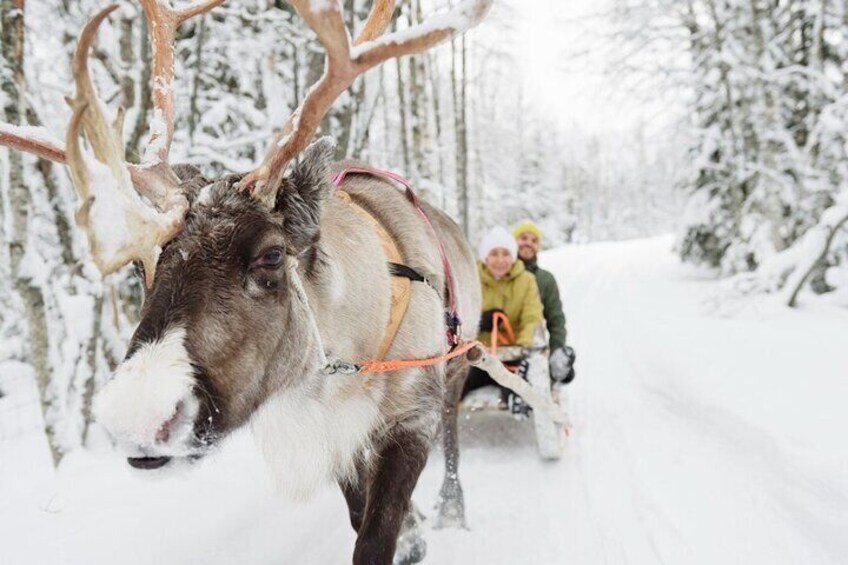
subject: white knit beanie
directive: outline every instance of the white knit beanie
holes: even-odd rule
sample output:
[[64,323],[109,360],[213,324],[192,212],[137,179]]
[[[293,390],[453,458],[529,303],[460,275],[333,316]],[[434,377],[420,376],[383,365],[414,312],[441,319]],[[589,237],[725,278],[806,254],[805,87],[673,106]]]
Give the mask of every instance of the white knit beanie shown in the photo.
[[503,248],[507,249],[513,258],[517,258],[517,243],[515,239],[509,231],[502,227],[496,226],[488,231],[482,239],[478,248],[478,254],[481,261],[485,262],[490,252],[494,249],[499,248]]

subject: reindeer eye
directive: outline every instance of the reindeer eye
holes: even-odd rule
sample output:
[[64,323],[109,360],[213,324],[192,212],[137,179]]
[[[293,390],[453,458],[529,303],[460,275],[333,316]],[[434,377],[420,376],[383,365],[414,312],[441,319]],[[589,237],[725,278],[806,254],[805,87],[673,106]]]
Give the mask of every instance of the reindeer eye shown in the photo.
[[251,268],[276,268],[282,264],[284,257],[284,250],[278,247],[274,247],[267,250],[258,258],[253,261]]

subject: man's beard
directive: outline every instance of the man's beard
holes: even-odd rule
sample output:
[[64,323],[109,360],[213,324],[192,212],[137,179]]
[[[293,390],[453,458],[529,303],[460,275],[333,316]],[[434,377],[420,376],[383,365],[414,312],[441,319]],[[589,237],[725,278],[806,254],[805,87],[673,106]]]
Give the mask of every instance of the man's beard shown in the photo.
[[[519,248],[519,258],[528,261],[532,261],[536,259],[536,252],[531,249],[527,248]],[[528,254],[529,252],[529,256],[525,256]]]

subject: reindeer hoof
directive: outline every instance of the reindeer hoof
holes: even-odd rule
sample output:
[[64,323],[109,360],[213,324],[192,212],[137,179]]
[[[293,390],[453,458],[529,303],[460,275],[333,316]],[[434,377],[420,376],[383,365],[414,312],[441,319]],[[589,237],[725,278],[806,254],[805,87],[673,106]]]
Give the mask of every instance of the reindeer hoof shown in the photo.
[[423,515],[413,506],[405,518],[402,531],[398,539],[394,558],[393,565],[411,565],[422,562],[426,555],[427,545],[422,533],[421,523],[423,519]]
[[423,561],[426,555],[427,543],[420,534],[413,539],[405,540],[407,542],[402,545],[403,540],[399,539],[395,556],[393,561],[393,565],[411,565],[419,563]]
[[453,503],[449,503],[440,505],[437,516],[433,525],[433,529],[462,529],[467,530],[469,529],[466,523],[463,506]]
[[465,518],[464,497],[461,486],[457,480],[452,480],[447,476],[440,490],[437,506],[437,516],[433,525],[434,529],[444,529],[448,528],[468,530]]

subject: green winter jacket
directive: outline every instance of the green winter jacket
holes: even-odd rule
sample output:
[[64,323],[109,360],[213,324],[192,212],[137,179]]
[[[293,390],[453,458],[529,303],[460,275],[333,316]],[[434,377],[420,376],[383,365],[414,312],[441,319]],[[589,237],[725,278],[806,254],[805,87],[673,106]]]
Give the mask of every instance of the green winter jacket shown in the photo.
[[538,267],[536,260],[524,262],[526,269],[535,275],[543,308],[543,312],[550,338],[549,345],[551,351],[564,346],[566,341],[566,321],[557,283],[553,275],[549,272]]
[[[524,264],[520,261],[516,261],[508,273],[497,281],[482,262],[478,264],[482,287],[482,311],[498,308],[504,311],[514,331],[517,345],[533,346],[533,330],[538,323],[543,321],[542,306],[536,281],[534,276],[526,270]],[[482,331],[478,338],[483,344],[488,345],[491,339],[491,333]]]

